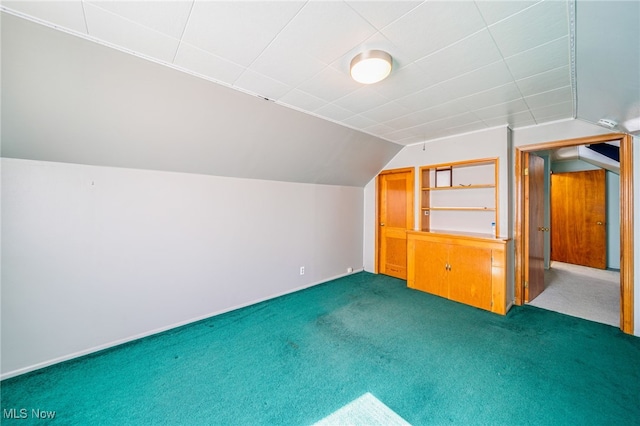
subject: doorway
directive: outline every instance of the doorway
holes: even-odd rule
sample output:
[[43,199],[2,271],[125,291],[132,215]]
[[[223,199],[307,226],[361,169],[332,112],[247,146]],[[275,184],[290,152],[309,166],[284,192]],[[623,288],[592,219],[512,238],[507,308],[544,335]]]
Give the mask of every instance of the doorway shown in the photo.
[[376,263],[375,268],[376,272],[405,280],[407,279],[407,242],[406,231],[413,229],[414,223],[414,168],[404,168],[382,171],[377,177],[376,248]]
[[[620,327],[623,332],[633,334],[633,218],[632,149],[632,139],[629,135],[621,134],[605,135],[560,141],[532,145],[516,148],[516,187],[515,246],[516,250],[515,265],[515,304],[520,305],[526,302],[527,286],[527,279],[531,273],[528,256],[529,250],[529,233],[527,228],[529,208],[527,189],[528,178],[525,177],[525,169],[528,175],[528,168],[529,154],[537,151],[589,144],[594,144],[612,141],[620,141],[620,251],[621,255],[620,264]],[[535,266],[540,262],[533,262]]]

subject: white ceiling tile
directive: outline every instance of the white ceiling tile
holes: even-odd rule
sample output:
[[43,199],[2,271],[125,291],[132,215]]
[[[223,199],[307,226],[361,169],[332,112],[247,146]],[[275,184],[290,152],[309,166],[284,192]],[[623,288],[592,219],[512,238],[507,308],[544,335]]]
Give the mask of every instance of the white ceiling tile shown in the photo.
[[283,96],[279,98],[279,102],[299,109],[312,112],[316,110],[327,103],[327,101],[321,99],[299,90],[293,89]]
[[235,86],[244,90],[272,100],[277,100],[288,92],[291,88],[280,82],[250,70],[246,69],[244,73],[235,81],[234,86]]
[[429,78],[431,84],[436,84],[450,79],[460,75],[496,62],[502,58],[486,29],[449,47],[416,62],[417,65],[425,71],[425,75]]
[[372,127],[378,124],[375,121],[360,115],[354,115],[342,121],[344,124],[354,128],[360,129],[364,129],[370,127]]
[[330,67],[326,67],[323,71],[299,86],[298,89],[325,100],[331,102],[352,92],[363,86],[351,79],[349,75],[338,71]]
[[446,129],[449,133],[453,135],[458,134],[467,133],[487,128],[488,126],[482,121],[477,121],[459,126],[450,127]]
[[569,48],[569,37],[563,37],[553,41],[507,58],[505,60],[514,78],[518,80],[538,74],[561,67],[570,65]]
[[418,114],[416,112],[401,116],[391,120],[385,121],[383,124],[395,130],[398,130],[411,127],[414,127],[424,123],[423,116]]
[[234,63],[225,60],[198,48],[183,42],[179,46],[177,54],[174,61],[175,65],[195,72],[202,75],[227,84],[232,85],[245,69]]
[[445,93],[447,93],[450,100],[455,99],[501,86],[513,81],[511,74],[504,61],[500,60],[484,67],[472,71],[450,80],[441,83],[437,86]]
[[[566,1],[543,1],[488,28],[503,56],[507,57],[568,35],[569,27]],[[539,31],[538,28],[544,28],[544,31]]]
[[333,120],[341,121],[353,116],[354,114],[353,112],[341,107],[334,104],[328,104],[316,110],[314,113],[321,116],[326,117]]
[[100,39],[129,50],[143,54],[165,62],[172,62],[178,47],[179,41],[159,32],[137,24],[120,16],[89,3],[85,3],[84,8],[89,34]]
[[570,85],[565,87],[542,93],[526,97],[525,100],[531,109],[543,108],[544,107],[550,105],[558,104],[566,102],[570,102],[574,99]]
[[43,1],[3,1],[1,5],[17,12],[20,12],[55,25],[82,33],[86,35],[87,31],[85,22],[83,8],[81,0],[71,0],[63,2]]
[[416,92],[401,98],[397,99],[397,103],[402,105],[410,110],[415,111],[432,107],[451,100],[451,98],[448,93],[444,91],[440,85],[436,85]]
[[469,110],[463,102],[456,100],[457,101],[448,102],[426,109],[414,112],[411,115],[418,118],[423,123],[427,123],[453,116],[458,116],[467,113]]
[[414,137],[418,132],[421,136],[424,132],[413,129],[401,129],[384,135],[385,139],[396,142],[405,139]]
[[349,51],[373,35],[377,31],[370,24],[351,8],[343,2],[312,2],[307,2],[300,12],[283,31],[280,36],[303,46],[309,55],[313,56],[326,63],[332,63]]
[[535,109],[530,109],[534,117],[538,122],[543,121],[547,121],[565,118],[573,118],[573,102],[565,102],[559,104],[547,106]]
[[414,64],[410,64],[400,69],[393,70],[388,78],[371,86],[377,92],[389,99],[397,99],[417,92],[429,86],[429,76],[420,68]]
[[392,142],[402,145],[407,145],[414,144],[426,141],[426,137],[423,135],[415,135],[417,136],[413,136],[398,140]]
[[[405,47],[406,52],[411,55],[411,59],[416,60],[454,43],[485,27],[484,22],[478,10],[473,2],[426,1],[382,30],[383,34],[394,44]],[[444,21],[447,25],[441,25]]]
[[337,105],[352,111],[366,111],[388,103],[389,100],[375,91],[371,86],[365,86],[352,92],[341,98],[335,100],[333,103]]
[[529,108],[527,104],[521,99],[517,99],[512,101],[496,105],[486,108],[476,109],[472,111],[477,117],[484,121],[519,113],[524,112],[528,112]]
[[549,105],[554,105],[573,101],[573,93],[570,86],[566,86],[559,89],[553,90],[535,95],[526,97],[525,100],[531,109],[543,108]]
[[514,113],[507,116],[488,119],[483,120],[488,127],[495,127],[504,125],[508,125],[512,128],[521,127],[536,124],[536,122],[532,115],[530,111],[524,111],[522,112]]
[[427,125],[435,125],[439,128],[450,128],[463,126],[475,123],[479,121],[477,117],[471,112],[467,112],[453,116],[448,116],[440,120],[431,123],[427,123]]
[[511,83],[486,91],[475,94],[461,99],[462,102],[471,110],[476,110],[485,107],[504,103],[521,98],[521,95],[515,83]]
[[372,134],[383,135],[390,133],[396,130],[389,126],[383,125],[385,124],[378,123],[365,128],[363,130],[367,132]]
[[303,2],[247,2],[195,1],[183,38],[184,41],[243,66],[248,66],[271,42],[282,29],[296,15],[303,5]]
[[262,74],[278,80],[291,86],[295,87],[308,80],[322,71],[327,65],[327,64],[308,54],[303,45],[287,38],[279,36],[272,44],[268,46],[256,60],[251,64],[250,68]]
[[502,20],[531,6],[537,3],[540,0],[532,1],[525,1],[521,0],[515,1],[498,1],[476,0],[475,2],[487,24],[490,25]]
[[534,94],[548,91],[565,86],[571,85],[570,70],[570,66],[565,66],[515,81],[524,97],[525,96],[529,96]]
[[421,1],[395,1],[391,2],[381,1],[347,1],[347,4],[357,11],[357,12],[377,29],[381,29],[395,20],[399,18],[422,3]]
[[185,28],[193,2],[191,1],[128,1],[89,1],[85,0],[85,3],[90,3],[121,16],[131,20],[141,25],[146,26],[176,39],[180,39]]
[[412,111],[394,101],[388,103],[367,111],[360,114],[375,121],[380,122],[386,121],[392,119],[408,114]]

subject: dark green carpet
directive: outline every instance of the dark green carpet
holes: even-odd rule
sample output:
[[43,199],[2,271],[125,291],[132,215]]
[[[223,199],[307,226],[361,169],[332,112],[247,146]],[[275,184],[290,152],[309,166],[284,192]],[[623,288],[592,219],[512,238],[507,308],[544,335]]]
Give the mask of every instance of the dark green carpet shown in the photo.
[[56,412],[55,424],[219,424],[223,425],[312,424],[369,391],[411,424],[462,424],[627,425],[640,423],[640,338],[625,335],[615,328],[529,307],[515,307],[506,318],[406,288],[402,280],[361,273],[101,352],[1,382],[2,409],[28,409],[28,420],[2,420],[3,424],[44,424],[30,416],[32,408]]

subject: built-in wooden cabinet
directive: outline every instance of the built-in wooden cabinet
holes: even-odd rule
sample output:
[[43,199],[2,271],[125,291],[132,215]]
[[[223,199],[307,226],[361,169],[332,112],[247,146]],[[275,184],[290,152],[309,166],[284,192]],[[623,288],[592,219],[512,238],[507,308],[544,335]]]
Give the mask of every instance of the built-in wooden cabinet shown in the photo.
[[493,236],[500,235],[498,192],[498,158],[489,158],[425,166],[420,168],[421,201],[420,222],[422,231],[448,231],[482,233]]
[[507,248],[510,242],[500,238],[499,203],[499,170],[497,157],[429,165],[420,168],[420,221],[421,231],[407,231],[407,279],[408,287],[500,314],[506,314]]
[[407,236],[408,276],[407,281],[408,287],[426,292],[493,312],[504,315],[507,309],[506,302],[506,258],[508,241],[481,235],[408,231]]

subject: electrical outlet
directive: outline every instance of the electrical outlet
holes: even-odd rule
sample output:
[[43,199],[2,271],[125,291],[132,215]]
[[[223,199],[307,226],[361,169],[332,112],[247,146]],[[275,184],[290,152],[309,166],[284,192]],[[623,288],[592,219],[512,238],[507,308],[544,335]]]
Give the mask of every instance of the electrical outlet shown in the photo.
[[347,267],[347,272],[350,273],[354,272],[353,271],[353,268],[349,267],[348,269]]
[[300,268],[300,275],[304,275],[305,273],[305,268],[306,267],[302,266]]

